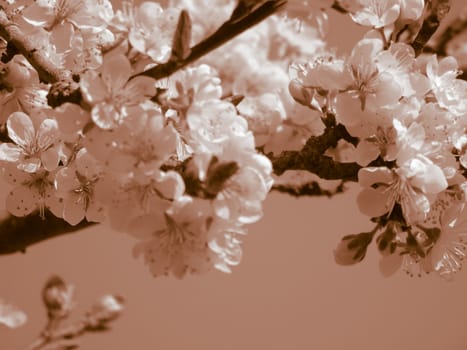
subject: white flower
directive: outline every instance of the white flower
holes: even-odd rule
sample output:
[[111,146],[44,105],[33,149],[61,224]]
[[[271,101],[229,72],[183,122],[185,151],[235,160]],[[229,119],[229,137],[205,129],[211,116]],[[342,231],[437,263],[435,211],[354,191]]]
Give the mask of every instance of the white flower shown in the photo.
[[21,326],[26,323],[27,319],[27,315],[17,307],[9,303],[4,300],[0,299],[0,323],[10,328],[16,328]]
[[59,135],[57,122],[53,119],[44,119],[37,129],[28,115],[22,112],[14,112],[8,119],[7,123],[8,135],[15,143],[2,143],[0,146],[0,160],[17,164],[18,169],[31,173],[35,173],[42,167],[49,171],[53,170],[58,166],[59,160]]
[[132,73],[131,65],[127,57],[120,54],[104,58],[104,62],[101,68],[101,74],[91,69],[81,76],[80,86],[84,99],[93,106],[92,111],[92,119],[101,129],[112,129],[120,125],[129,114],[142,111],[137,105],[156,94],[155,80],[151,78],[143,76],[139,76],[129,80]]
[[438,62],[437,58],[434,54],[428,60],[426,67],[426,73],[432,86],[432,90],[440,106],[447,109],[452,113],[456,115],[461,116],[467,113],[467,82],[456,78],[459,73],[458,64],[455,58],[450,56],[443,58]]
[[38,209],[41,216],[44,217],[46,207],[57,217],[61,217],[63,210],[63,204],[61,200],[56,197],[53,184],[54,178],[54,173],[50,173],[46,171],[42,171],[35,173],[27,173],[19,170],[13,166],[8,164],[2,167],[2,174],[6,181],[15,187],[7,195],[5,203],[6,208],[12,215],[20,217],[26,216]]
[[142,3],[134,13],[134,21],[129,33],[129,41],[136,50],[151,57],[154,61],[160,63],[168,60],[172,50],[172,41],[177,23],[179,11],[174,9],[163,10],[158,3],[148,1]]
[[[189,197],[181,197],[165,212],[156,212],[145,220],[145,227],[143,233],[134,232],[143,240],[135,246],[134,251],[135,256],[143,255],[146,263],[154,276],[167,275],[171,273],[177,278],[181,278],[187,273],[197,274],[210,270],[214,253],[208,248],[207,234],[212,221],[210,205],[207,201],[193,199]],[[151,229],[146,228],[149,224]]]
[[89,221],[102,222],[105,217],[104,206],[95,199],[94,188],[101,175],[101,170],[96,160],[91,157],[83,147],[77,154],[73,164],[63,168],[58,171],[55,177],[55,182],[56,196],[63,199],[64,208],[62,218],[72,225],[76,225],[85,218]]
[[398,18],[400,14],[400,0],[358,0],[362,7],[353,13],[350,13],[352,20],[361,25],[374,27],[375,28],[381,28],[395,22]]

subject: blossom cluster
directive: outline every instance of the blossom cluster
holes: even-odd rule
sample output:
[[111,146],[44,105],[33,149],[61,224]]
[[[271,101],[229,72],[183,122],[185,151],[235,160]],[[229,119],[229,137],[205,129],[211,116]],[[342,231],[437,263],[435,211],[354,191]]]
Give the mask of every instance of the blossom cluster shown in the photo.
[[[213,23],[207,23],[204,11],[211,4],[179,0],[170,1],[164,5],[150,1],[136,5],[125,1],[121,10],[114,10],[109,0],[40,0],[36,1],[11,1],[3,6],[13,21],[34,41],[45,56],[58,67],[72,72],[78,81],[82,100],[80,104],[67,102],[53,108],[48,105],[46,97],[50,88],[24,57],[17,55],[2,66],[2,80],[0,121],[9,137],[0,144],[1,176],[13,186],[6,199],[6,209],[15,216],[26,216],[38,210],[42,216],[48,210],[73,226],[85,219],[90,222],[105,223],[115,230],[129,233],[139,241],[133,249],[136,256],[142,255],[154,276],[173,274],[179,278],[188,273],[200,273],[213,268],[226,272],[241,259],[241,236],[246,233],[246,225],[256,222],[262,215],[262,205],[273,183],[271,161],[258,151],[258,147],[280,150],[292,137],[297,145],[302,145],[315,129],[320,127],[319,114],[307,115],[307,108],[295,103],[288,93],[290,51],[297,57],[310,55],[310,47],[320,49],[324,44],[310,25],[299,34],[296,22],[282,16],[273,16],[259,26],[193,65],[159,81],[139,73],[173,59],[172,44],[181,10],[188,9],[193,21],[191,46],[213,32]],[[216,18],[227,21],[235,5],[235,1],[219,1]]]
[[[224,25],[243,20],[241,11],[251,11],[265,2],[224,0],[210,1],[173,0],[122,3],[122,9],[115,10],[109,0],[5,0],[1,8],[53,66],[68,71],[79,86],[80,103],[66,102],[52,108],[46,98],[52,87],[23,55],[12,55],[5,41],[2,60],[0,75],[0,124],[7,134],[0,145],[0,167],[3,178],[13,186],[6,199],[6,209],[15,216],[26,216],[36,211],[43,215],[46,209],[73,226],[85,220],[109,225],[114,230],[129,233],[138,240],[133,252],[142,256],[154,276],[196,274],[214,268],[226,272],[241,259],[241,238],[246,232],[246,226],[262,218],[262,204],[273,185],[273,170],[270,158],[280,156],[282,151],[301,151],[309,139],[324,134],[331,119],[345,128],[352,142],[341,141],[325,154],[336,162],[353,162],[359,165],[358,180],[362,188],[357,200],[359,208],[377,225],[373,231],[344,237],[336,252],[336,261],[346,265],[362,260],[374,235],[383,257],[381,264],[383,274],[390,274],[402,264],[409,274],[436,271],[447,278],[460,269],[467,245],[463,240],[467,233],[463,218],[467,198],[465,172],[467,168],[467,82],[457,78],[460,73],[456,58],[417,53],[411,45],[427,10],[424,0],[396,0],[288,1],[284,12],[273,16],[183,69],[178,69],[167,78],[156,79],[146,72],[166,64],[178,65],[190,53],[189,49]],[[326,9],[336,6],[349,14],[353,21],[370,29],[347,57],[338,57],[322,38],[326,30]]]
[[294,88],[298,100],[306,90],[309,96],[315,96],[312,101],[300,101],[333,113],[340,124],[344,125],[349,134],[359,140],[354,144],[339,144],[345,150],[348,160],[359,164],[358,181],[362,188],[356,200],[360,211],[372,218],[376,225],[373,231],[344,237],[336,252],[336,261],[342,264],[351,264],[362,260],[372,237],[378,232],[377,243],[382,254],[381,269],[384,275],[392,274],[402,264],[409,275],[418,275],[424,272],[436,271],[448,278],[461,269],[461,262],[466,255],[467,228],[465,224],[466,174],[467,81],[456,78],[460,73],[455,57],[438,58],[432,54],[417,55],[410,44],[393,39],[400,24],[420,20],[424,6],[424,1],[369,1],[351,14],[354,22],[372,27],[355,46],[349,56],[344,58],[328,55],[295,66]]

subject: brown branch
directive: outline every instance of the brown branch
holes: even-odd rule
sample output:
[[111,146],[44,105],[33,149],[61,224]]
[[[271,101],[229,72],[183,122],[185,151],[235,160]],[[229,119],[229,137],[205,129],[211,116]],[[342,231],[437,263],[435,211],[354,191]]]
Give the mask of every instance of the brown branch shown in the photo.
[[[30,37],[23,33],[19,26],[10,20],[4,10],[0,8],[0,37],[6,40],[11,50],[18,52],[24,56],[38,73],[40,80],[46,83],[53,84],[48,96],[48,101],[51,106],[56,106],[66,101],[75,102],[79,93],[79,85],[73,80],[73,76],[71,72],[67,70],[57,66],[37,49]],[[7,60],[7,57],[2,58]]]
[[425,10],[426,14],[421,28],[414,40],[411,46],[414,48],[416,55],[419,55],[423,50],[430,39],[438,28],[443,18],[446,16],[450,9],[450,0],[428,0],[425,6]]
[[306,170],[317,175],[322,179],[331,180],[357,181],[357,175],[358,171],[361,167],[355,163],[342,163],[335,161],[330,157],[324,155],[325,151],[331,147],[336,147],[339,140],[344,139],[353,143],[357,141],[350,136],[344,126],[340,124],[335,126],[329,126],[322,135],[310,137],[304,147],[299,151],[284,151],[277,157],[270,153],[267,155],[270,159],[273,165],[275,175],[281,175],[287,170]]
[[462,75],[461,73],[457,78],[459,79],[466,80],[467,82],[467,67],[464,67],[460,70],[462,71]]
[[348,14],[349,12],[346,8],[341,5],[340,1],[336,0],[335,0],[331,7],[333,9],[338,12],[342,14]]
[[17,49],[17,51],[23,55],[37,71],[41,80],[47,83],[54,83],[60,81],[72,81],[72,76],[71,72],[55,66],[55,65],[36,48],[32,40],[22,32],[18,25],[11,21],[9,19],[6,13],[0,9],[0,36]]
[[46,210],[45,218],[41,218],[39,214],[35,213],[24,217],[16,217],[11,215],[7,215],[0,222],[0,255],[9,254],[19,252],[25,252],[27,247],[36,243],[65,234],[72,233],[90,226],[94,224],[84,220],[76,226],[72,226],[62,219],[56,217],[51,213]]
[[312,196],[322,196],[331,197],[337,194],[345,192],[344,182],[340,184],[333,190],[322,189],[318,182],[312,181],[307,183],[298,185],[287,185],[283,184],[273,185],[272,191],[276,191],[288,194],[295,197]]

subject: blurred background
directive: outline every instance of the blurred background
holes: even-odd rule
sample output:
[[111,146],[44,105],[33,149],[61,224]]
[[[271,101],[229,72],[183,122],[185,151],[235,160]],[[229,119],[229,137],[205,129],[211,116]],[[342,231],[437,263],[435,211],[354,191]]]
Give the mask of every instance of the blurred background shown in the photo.
[[[113,349],[164,350],[191,349],[215,350],[254,349],[283,350],[394,349],[467,350],[467,275],[464,270],[449,284],[435,275],[411,279],[401,272],[388,279],[382,277],[378,269],[378,253],[371,248],[367,257],[361,264],[350,267],[336,266],[332,252],[342,235],[361,232],[373,228],[368,219],[359,213],[355,203],[358,186],[354,185],[344,194],[331,198],[296,199],[273,192],[264,204],[264,219],[251,226],[243,244],[244,256],[241,264],[230,275],[214,271],[206,275],[178,280],[171,278],[154,279],[142,262],[134,259],[131,253],[133,239],[100,226],[33,246],[26,253],[0,257],[0,296],[25,311],[29,318],[26,325],[16,330],[0,327],[0,350],[24,349],[35,339],[45,324],[46,316],[40,297],[40,291],[46,279],[56,273],[75,286],[77,302],[76,316],[88,308],[100,295],[116,293],[126,297],[126,308],[122,317],[114,323],[110,333],[83,336],[81,350]],[[329,41],[348,51],[363,32],[342,15],[332,14]],[[466,2],[459,0],[454,2],[451,15],[458,13]]]

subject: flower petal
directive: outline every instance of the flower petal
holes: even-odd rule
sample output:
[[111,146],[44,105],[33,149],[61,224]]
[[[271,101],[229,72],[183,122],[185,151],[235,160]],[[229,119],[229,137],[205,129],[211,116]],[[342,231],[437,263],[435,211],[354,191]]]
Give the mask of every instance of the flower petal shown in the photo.
[[21,13],[23,19],[30,24],[37,26],[47,27],[54,21],[55,17],[54,8],[55,10],[55,4],[49,4],[42,1],[37,2],[33,2],[30,6],[26,6],[24,10]]
[[382,257],[379,264],[380,271],[384,277],[389,277],[399,270],[401,268],[403,257],[399,254],[396,251],[395,253],[385,256]]
[[115,106],[107,103],[99,103],[93,107],[91,115],[94,122],[99,128],[106,130],[112,129],[118,126],[120,121],[123,120],[124,114],[123,116],[122,112],[116,109]]
[[133,104],[139,103],[155,95],[156,93],[156,89],[155,85],[156,81],[152,78],[143,76],[139,76],[130,80],[121,91],[120,95],[125,97],[127,101]]
[[389,196],[387,192],[383,192],[380,188],[376,189],[370,187],[362,190],[359,194],[357,198],[357,203],[360,211],[364,214],[370,217],[378,217],[388,212],[390,208],[390,203],[388,203]]
[[373,185],[378,183],[387,184],[391,183],[394,179],[394,175],[392,170],[386,167],[367,167],[359,170],[358,175],[358,181],[361,186],[365,187],[369,187]]
[[23,325],[27,320],[27,315],[17,307],[6,302],[0,299],[0,324],[4,324],[6,326],[10,328],[16,328]]
[[57,53],[63,53],[71,49],[73,34],[74,36],[74,29],[72,24],[68,22],[65,22],[55,25],[51,33],[50,41],[55,45]]
[[80,187],[80,183],[75,174],[74,168],[68,167],[64,167],[58,171],[55,177],[55,183],[54,185],[56,190],[57,196],[62,197],[68,197],[70,192]]
[[13,216],[23,217],[29,214],[34,211],[37,207],[40,200],[39,194],[35,190],[25,186],[19,186],[12,190],[8,195],[6,199],[6,208]]
[[0,160],[6,161],[9,162],[16,162],[20,159],[22,152],[21,148],[11,143],[4,143],[0,144]]
[[64,204],[63,215],[63,219],[72,225],[76,225],[84,219],[85,215],[85,209],[83,203],[77,200],[77,196],[72,195],[66,199],[65,198]]
[[107,87],[102,79],[99,75],[99,73],[93,70],[89,70],[81,75],[80,84],[80,88],[85,101],[91,104],[95,104],[100,102],[104,100],[108,96],[109,92]]
[[23,161],[19,163],[17,167],[19,169],[28,173],[35,173],[40,169],[41,165],[41,159],[36,157],[31,157],[33,158],[23,159]]
[[107,87],[109,91],[112,91],[116,94],[120,93],[122,88],[124,87],[131,75],[132,68],[130,63],[127,57],[121,54],[110,57],[104,58],[104,62],[102,66],[102,79],[104,83]]
[[8,119],[7,124],[8,134],[11,139],[18,145],[24,148],[31,144],[35,141],[35,129],[31,120],[29,116],[22,112],[13,112]]

